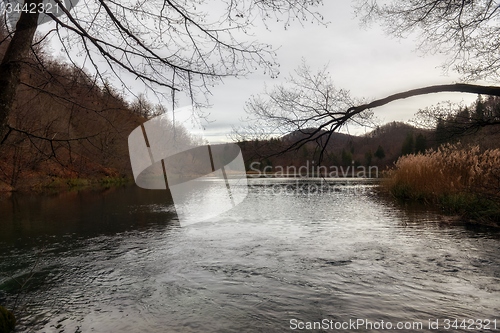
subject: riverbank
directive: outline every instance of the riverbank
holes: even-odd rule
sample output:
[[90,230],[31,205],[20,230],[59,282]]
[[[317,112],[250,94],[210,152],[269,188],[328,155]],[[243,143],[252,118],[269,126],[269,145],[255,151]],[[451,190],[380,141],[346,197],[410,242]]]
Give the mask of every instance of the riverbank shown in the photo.
[[106,177],[96,178],[72,178],[50,177],[33,178],[20,183],[14,188],[4,183],[0,183],[0,194],[6,194],[14,192],[34,192],[38,193],[47,192],[51,192],[68,191],[89,188],[106,188],[116,186],[128,185],[133,183],[133,177],[117,176],[113,177],[107,176]]
[[465,147],[458,145],[445,145],[434,151],[429,151],[424,154],[402,156],[396,163],[394,168],[387,173],[388,178],[381,185],[396,198],[400,200],[421,202],[438,206],[445,213],[459,216],[464,219],[491,226],[500,227],[500,149],[481,150],[477,147]]

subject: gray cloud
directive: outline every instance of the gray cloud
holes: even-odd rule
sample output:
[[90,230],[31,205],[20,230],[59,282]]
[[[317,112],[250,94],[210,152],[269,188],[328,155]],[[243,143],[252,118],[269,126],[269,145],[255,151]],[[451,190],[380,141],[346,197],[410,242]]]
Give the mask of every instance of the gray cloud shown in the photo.
[[[245,102],[251,95],[262,92],[265,84],[271,86],[284,80],[299,64],[303,57],[312,69],[318,69],[327,64],[334,83],[340,87],[350,90],[353,96],[370,99],[380,98],[398,92],[428,85],[458,82],[458,75],[444,76],[441,66],[446,59],[441,55],[424,55],[416,49],[415,39],[397,40],[388,36],[377,26],[363,28],[354,16],[349,2],[326,2],[322,11],[326,21],[332,22],[326,27],[316,24],[294,25],[285,31],[280,25],[272,26],[272,30],[258,29],[256,36],[259,40],[271,43],[276,47],[280,46],[278,53],[281,75],[276,79],[272,79],[258,72],[245,79],[226,79],[224,83],[213,89],[211,118],[214,122],[206,127],[219,133],[231,130],[231,125],[241,125],[241,120],[246,115],[243,111]],[[376,114],[383,122],[396,120],[405,121],[411,118],[418,109],[446,100],[472,102],[476,96],[456,93],[450,93],[417,97],[388,105],[376,110]],[[354,132],[363,133],[363,129],[354,129]]]

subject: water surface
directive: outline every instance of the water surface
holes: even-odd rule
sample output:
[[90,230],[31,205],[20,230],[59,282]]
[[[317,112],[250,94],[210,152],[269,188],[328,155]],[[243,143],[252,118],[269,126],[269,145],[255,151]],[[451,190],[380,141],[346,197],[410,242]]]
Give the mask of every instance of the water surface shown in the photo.
[[[369,182],[337,180],[321,185],[318,180],[272,179],[251,179],[248,197],[241,205],[211,221],[184,226],[179,225],[171,199],[166,192],[142,190],[134,186],[97,191],[84,191],[53,195],[17,195],[0,201],[0,303],[12,308],[16,302],[20,319],[19,332],[277,332],[291,330],[290,320],[310,322],[326,319],[341,322],[360,319],[376,322],[422,322],[426,332],[429,319],[496,319],[500,327],[500,236],[493,230],[472,230],[464,225],[451,225],[437,213],[423,209],[409,210],[377,195],[377,185]],[[20,292],[13,278],[20,282],[29,280]],[[495,330],[475,329],[475,333]],[[362,327],[357,331],[369,331]]]

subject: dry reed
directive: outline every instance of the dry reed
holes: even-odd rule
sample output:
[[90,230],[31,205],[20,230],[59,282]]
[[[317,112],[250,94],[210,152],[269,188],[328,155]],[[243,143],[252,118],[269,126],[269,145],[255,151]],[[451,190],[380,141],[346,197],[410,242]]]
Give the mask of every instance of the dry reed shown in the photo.
[[395,168],[389,171],[387,180],[385,184],[396,197],[442,203],[450,198],[461,198],[457,203],[455,199],[454,205],[465,205],[473,201],[487,201],[497,207],[500,202],[500,149],[481,150],[478,146],[465,147],[459,143],[457,144],[446,144],[433,151],[429,150],[424,154],[414,154],[401,157],[395,164]]

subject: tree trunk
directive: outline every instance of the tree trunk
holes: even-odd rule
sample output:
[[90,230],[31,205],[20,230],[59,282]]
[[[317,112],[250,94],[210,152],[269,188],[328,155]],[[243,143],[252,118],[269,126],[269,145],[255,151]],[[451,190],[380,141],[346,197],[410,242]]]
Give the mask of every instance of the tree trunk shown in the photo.
[[[38,25],[39,13],[29,13],[29,11],[23,11],[16,25],[16,29],[3,58],[0,64],[0,143],[7,130],[7,123],[16,95],[16,91],[20,81],[21,70],[21,66],[25,57],[27,57],[29,51]],[[25,0],[25,4],[31,9],[31,4],[36,4],[35,8],[39,8],[38,5],[44,0]]]
[[496,86],[485,86],[460,83],[455,84],[439,85],[425,87],[411,90],[404,92],[391,95],[385,98],[379,99],[363,105],[352,107],[346,111],[350,118],[351,117],[368,109],[379,107],[394,101],[420,95],[424,95],[433,93],[448,92],[456,92],[480,94],[495,96],[500,96],[500,87]]
[[[397,100],[409,98],[414,96],[423,95],[434,93],[447,92],[456,92],[480,94],[500,97],[500,86],[486,86],[461,83],[455,83],[457,84],[437,85],[424,87],[394,94],[384,98],[375,100],[369,103],[348,108],[340,117],[336,115],[311,132],[305,137],[295,142],[278,154],[280,154],[291,150],[300,148],[308,142],[318,141],[319,138],[326,136],[326,142],[322,146],[320,161],[333,132],[340,128],[350,119],[356,115],[370,109],[376,108],[387,104]],[[482,126],[496,124],[496,122],[480,124]],[[325,131],[329,127],[331,128]]]

